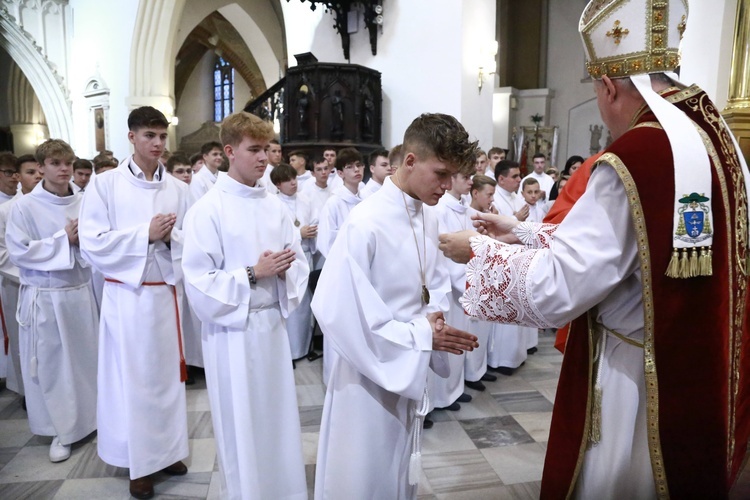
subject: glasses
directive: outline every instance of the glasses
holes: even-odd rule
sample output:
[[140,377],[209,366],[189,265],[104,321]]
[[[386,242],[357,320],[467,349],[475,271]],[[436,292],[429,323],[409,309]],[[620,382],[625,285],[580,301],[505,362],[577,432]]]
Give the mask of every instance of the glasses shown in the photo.
[[346,170],[363,169],[364,167],[364,165],[362,163],[358,162],[354,163],[345,165],[344,169]]
[[9,170],[5,169],[7,170],[0,170],[4,176],[9,177],[11,177],[17,173],[15,170]]

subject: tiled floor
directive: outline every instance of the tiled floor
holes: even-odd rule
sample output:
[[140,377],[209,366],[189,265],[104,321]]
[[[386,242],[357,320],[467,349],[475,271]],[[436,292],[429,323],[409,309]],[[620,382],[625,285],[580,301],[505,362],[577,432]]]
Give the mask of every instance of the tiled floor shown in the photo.
[[[433,413],[434,427],[423,434],[423,470],[419,490],[419,499],[538,499],[554,396],[562,357],[552,346],[552,337],[540,336],[539,352],[534,355],[511,377],[499,375],[497,382],[487,382],[486,392],[467,390],[475,399],[456,412],[441,411]],[[47,456],[50,439],[30,434],[18,397],[6,390],[0,390],[0,499],[129,499],[127,470],[106,465],[97,457],[95,434],[76,445],[70,460],[57,464],[50,463]],[[205,382],[200,378],[195,386],[188,386],[187,397],[190,444],[189,473],[184,477],[154,476],[157,498],[218,498],[219,482],[214,441]],[[311,363],[304,361],[298,362],[295,374],[303,435],[303,446],[311,499],[320,420],[324,396],[321,359]],[[750,498],[750,471],[746,470],[734,493],[734,498]]]

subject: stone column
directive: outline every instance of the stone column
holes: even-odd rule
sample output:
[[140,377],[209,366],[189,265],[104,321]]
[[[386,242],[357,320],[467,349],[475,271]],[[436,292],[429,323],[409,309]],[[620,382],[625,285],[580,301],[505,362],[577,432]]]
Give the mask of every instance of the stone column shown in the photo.
[[750,161],[750,0],[738,0],[735,28],[729,89],[729,97],[726,108],[722,113],[735,136],[746,159]]

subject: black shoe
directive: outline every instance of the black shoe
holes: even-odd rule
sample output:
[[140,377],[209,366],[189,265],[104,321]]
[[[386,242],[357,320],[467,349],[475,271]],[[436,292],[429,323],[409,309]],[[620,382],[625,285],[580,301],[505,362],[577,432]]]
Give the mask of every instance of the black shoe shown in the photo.
[[536,347],[532,347],[526,350],[528,355],[532,355],[536,353],[538,350],[539,349],[535,346]]
[[457,402],[460,403],[467,403],[471,401],[473,399],[472,396],[466,393],[463,393],[462,395],[457,398]]
[[153,482],[150,476],[147,476],[130,480],[130,484],[129,491],[132,497],[143,500],[149,499],[154,496]]
[[486,373],[481,377],[481,381],[483,381],[492,382],[497,381],[497,376],[487,373]]
[[480,381],[473,382],[469,381],[465,381],[465,385],[470,388],[479,391],[484,391],[487,387]]
[[433,421],[426,417],[423,422],[423,429],[429,429],[433,427],[434,423]]
[[460,405],[456,402],[453,403],[445,407],[436,407],[435,409],[439,410],[456,411],[460,410]]
[[21,399],[21,408],[25,411],[27,411],[26,399],[24,395]]
[[508,367],[501,366],[496,368],[492,368],[492,370],[496,372],[506,376],[510,376],[514,374],[515,369]]

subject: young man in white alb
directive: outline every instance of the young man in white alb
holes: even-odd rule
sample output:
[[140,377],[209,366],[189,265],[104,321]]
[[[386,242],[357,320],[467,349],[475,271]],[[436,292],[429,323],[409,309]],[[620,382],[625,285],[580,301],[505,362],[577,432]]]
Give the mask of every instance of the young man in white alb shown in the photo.
[[421,432],[423,419],[429,407],[427,384],[430,363],[442,376],[446,376],[445,356],[476,348],[476,337],[448,326],[442,316],[449,306],[450,281],[438,250],[438,225],[433,213],[424,210],[424,205],[435,205],[451,183],[451,175],[462,165],[473,165],[476,143],[469,143],[468,135],[455,118],[445,115],[422,115],[413,122],[405,133],[403,162],[396,174],[386,179],[383,188],[354,209],[331,249],[313,300],[313,310],[326,336],[336,353],[328,382],[318,448],[315,490],[315,499],[358,499],[363,498],[416,499],[418,477],[421,473]]
[[300,425],[291,355],[284,320],[298,305],[306,290],[309,270],[300,242],[299,232],[283,203],[260,183],[266,166],[266,149],[273,134],[272,126],[254,115],[240,111],[227,117],[222,124],[220,134],[230,165],[228,174],[220,177],[215,187],[191,208],[186,218],[183,267],[190,301],[203,324],[203,348],[207,386],[222,481],[219,497],[229,499],[307,499],[307,491]]
[[7,224],[5,240],[11,262],[19,268],[21,286],[18,301],[20,357],[30,429],[36,435],[53,436],[48,458],[53,462],[67,461],[71,454],[71,445],[93,432],[97,426],[97,353],[99,316],[92,286],[89,264],[83,260],[79,249],[78,224],[81,196],[73,190],[71,180],[75,156],[71,147],[62,140],[50,139],[38,145],[35,155],[44,179],[27,195],[22,197],[13,204]]
[[96,176],[85,192],[81,211],[79,228],[82,254],[105,278],[101,308],[98,386],[98,454],[107,464],[130,469],[130,494],[137,498],[149,498],[155,494],[151,474],[161,470],[172,475],[185,475],[188,468],[181,462],[189,455],[185,385],[187,370],[184,358],[178,298],[175,286],[181,278],[182,222],[190,197],[187,185],[169,174],[159,160],[166,144],[168,122],[161,112],[148,105],[131,111],[128,120],[128,137],[135,152],[112,171]]
[[201,153],[203,157],[204,165],[194,176],[190,184],[190,192],[196,201],[212,188],[218,177],[219,168],[223,162],[223,154],[220,142],[213,141],[202,145],[201,149]]
[[395,170],[391,165],[388,159],[389,152],[385,149],[377,150],[370,154],[369,159],[369,165],[371,177],[361,192],[362,199],[365,199],[376,192],[381,188],[386,177],[392,175]]

